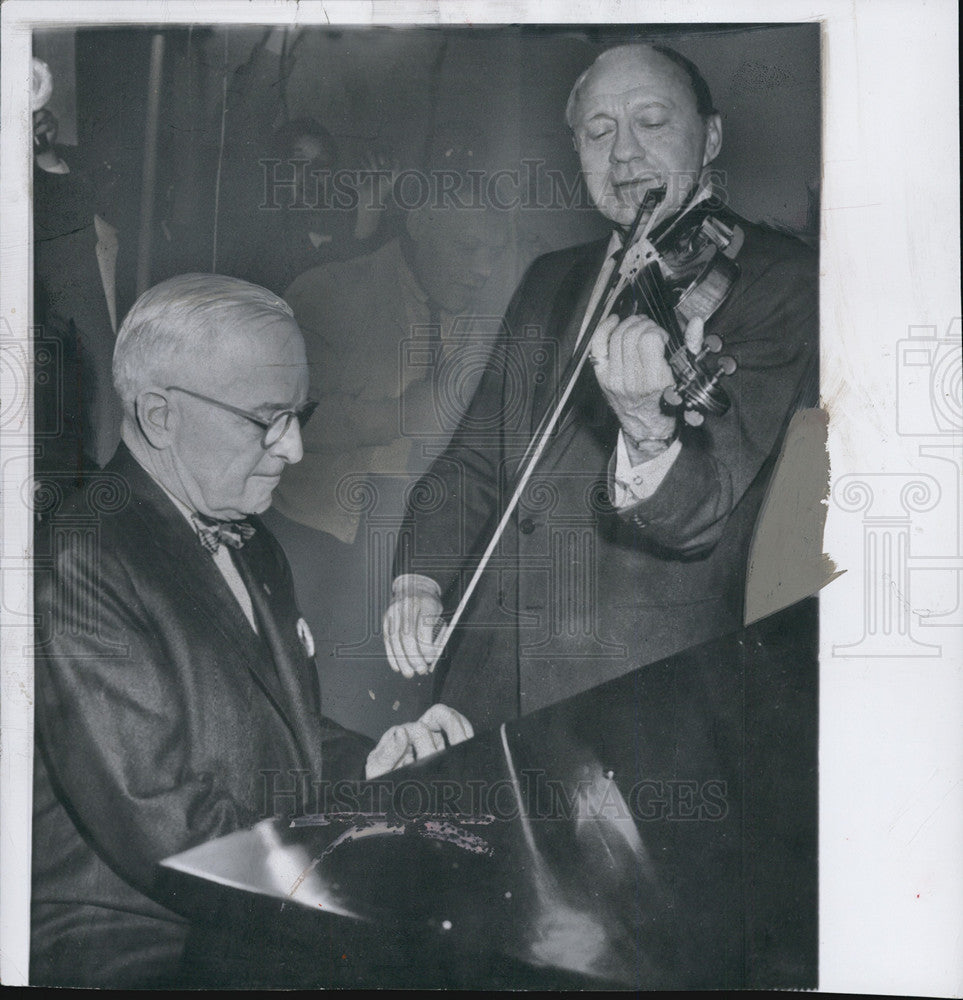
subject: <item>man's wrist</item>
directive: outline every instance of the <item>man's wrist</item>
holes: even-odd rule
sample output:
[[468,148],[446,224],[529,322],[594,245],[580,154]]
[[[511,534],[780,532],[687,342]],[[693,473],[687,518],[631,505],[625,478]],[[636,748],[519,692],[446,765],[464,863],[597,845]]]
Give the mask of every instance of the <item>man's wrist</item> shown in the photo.
[[636,453],[646,459],[654,458],[668,449],[679,438],[679,429],[677,425],[665,436],[645,436],[637,437],[629,432],[622,428],[622,434],[627,445]]

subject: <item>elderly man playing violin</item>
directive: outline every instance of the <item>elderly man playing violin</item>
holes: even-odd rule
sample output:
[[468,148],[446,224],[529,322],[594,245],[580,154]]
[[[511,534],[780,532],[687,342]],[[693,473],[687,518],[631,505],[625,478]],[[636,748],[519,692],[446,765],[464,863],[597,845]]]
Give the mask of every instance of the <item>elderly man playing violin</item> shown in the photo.
[[[549,254],[532,264],[508,309],[503,336],[458,432],[433,466],[407,517],[396,557],[393,597],[383,624],[391,666],[408,677],[435,670],[436,693],[484,728],[541,707],[742,625],[747,556],[753,528],[789,419],[796,408],[813,404],[817,373],[817,260],[802,242],[739,218],[713,194],[707,171],[722,147],[722,124],[705,81],[694,64],[668,48],[631,45],[605,51],[575,82],[565,114],[592,202],[614,226],[609,239]],[[600,311],[627,237],[632,247],[658,250],[657,262]],[[589,358],[561,406],[556,372],[587,345]],[[554,407],[559,413],[535,462],[526,454],[533,432]],[[691,394],[672,361],[680,357],[702,393]],[[726,357],[699,361],[722,341]]]

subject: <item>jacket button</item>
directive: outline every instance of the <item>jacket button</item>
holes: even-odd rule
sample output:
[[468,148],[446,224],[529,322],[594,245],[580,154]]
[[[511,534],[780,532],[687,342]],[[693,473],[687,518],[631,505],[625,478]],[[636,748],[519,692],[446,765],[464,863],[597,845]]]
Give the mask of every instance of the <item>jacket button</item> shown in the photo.
[[529,518],[524,518],[519,525],[519,529],[522,533],[527,535],[532,533],[535,529],[536,526],[534,521]]

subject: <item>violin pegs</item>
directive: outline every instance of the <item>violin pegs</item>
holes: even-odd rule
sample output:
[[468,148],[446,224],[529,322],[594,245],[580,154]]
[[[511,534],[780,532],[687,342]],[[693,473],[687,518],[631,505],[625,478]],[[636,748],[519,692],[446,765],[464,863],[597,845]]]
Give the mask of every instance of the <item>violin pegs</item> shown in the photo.
[[722,349],[722,341],[717,335],[710,335],[704,340],[702,349],[693,358],[693,364],[697,366],[708,354],[716,354]]
[[718,359],[718,372],[723,375],[730,376],[737,370],[737,362],[730,356],[723,356]]
[[697,427],[702,425],[704,421],[704,416],[701,412],[694,410],[686,410],[683,415],[685,423],[693,427]]
[[681,395],[675,387],[669,386],[664,391],[662,395],[662,399],[666,406],[672,409],[676,408],[682,405],[683,399]]

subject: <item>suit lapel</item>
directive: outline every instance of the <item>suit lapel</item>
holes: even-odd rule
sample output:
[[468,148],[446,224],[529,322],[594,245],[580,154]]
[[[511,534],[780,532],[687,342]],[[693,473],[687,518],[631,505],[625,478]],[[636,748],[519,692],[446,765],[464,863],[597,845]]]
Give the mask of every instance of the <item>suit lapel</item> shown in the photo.
[[285,625],[284,609],[275,608],[272,592],[265,579],[266,574],[261,572],[266,563],[263,537],[258,542],[256,534],[246,546],[231,553],[232,559],[250,595],[255,615],[269,655],[273,661],[286,707],[298,733],[304,734],[303,747],[314,773],[320,777],[322,770],[320,747],[309,735],[313,729],[309,708],[314,701],[304,687],[303,650],[296,649]]
[[[575,349],[577,339],[594,286],[605,257],[608,240],[587,246],[560,283],[547,324],[546,337],[558,345],[558,361],[560,371],[564,373]],[[533,393],[533,402],[531,430],[533,434],[545,412],[555,401],[558,384],[543,384],[536,387]],[[570,404],[556,433],[571,420],[572,408]]]
[[[265,642],[269,647],[282,681],[282,691],[291,691],[287,678],[295,680],[298,704],[307,704],[320,713],[320,701],[312,659],[307,653],[297,630],[297,607],[295,598],[290,592],[290,585],[285,579],[285,567],[279,564],[275,551],[268,541],[269,531],[257,517],[252,516],[251,521],[256,527],[255,534],[243,548],[232,553],[236,565],[240,558],[247,569],[239,572],[250,574],[248,586],[257,615],[266,617],[272,626],[272,636],[264,631]],[[311,661],[312,670],[304,670],[307,661]]]
[[296,733],[270,654],[263,639],[254,632],[248,620],[210,555],[202,549],[192,528],[159,486],[133,458],[122,443],[110,467],[125,478],[131,488],[133,509],[145,525],[147,533],[156,549],[157,566],[183,591],[185,598],[195,609],[198,617],[203,617],[236,650],[237,658],[251,674],[292,731]]

